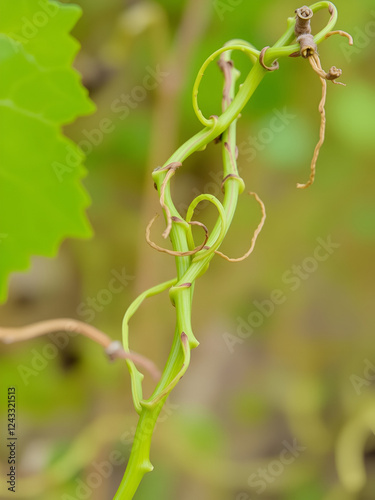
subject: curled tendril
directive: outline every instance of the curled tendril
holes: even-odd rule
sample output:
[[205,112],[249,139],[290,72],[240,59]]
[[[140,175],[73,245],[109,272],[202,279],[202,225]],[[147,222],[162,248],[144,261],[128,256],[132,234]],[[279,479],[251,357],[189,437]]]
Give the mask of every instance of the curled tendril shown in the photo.
[[254,197],[260,206],[262,212],[262,216],[261,220],[256,229],[254,233],[251,241],[251,245],[249,249],[242,257],[238,258],[231,258],[221,252],[216,250],[215,253],[229,262],[240,262],[246,259],[253,252],[258,237],[264,225],[266,218],[266,211],[265,206],[263,202],[256,193],[252,192],[247,193]]
[[328,1],[322,1],[314,4],[310,6],[310,8],[314,14],[319,11],[327,9],[331,15],[329,20],[326,26],[314,37],[316,44],[323,40],[328,32],[330,32],[336,23],[338,18],[338,14],[337,9],[333,3]]
[[[248,52],[247,54],[253,64],[257,63],[259,52],[254,45],[253,45],[247,41],[242,39],[232,39],[225,43],[223,47],[227,47],[235,45],[245,46],[253,51],[253,53]],[[231,51],[226,52],[228,53],[223,53],[222,55],[224,58],[227,54],[226,60],[228,61],[229,60],[231,55]],[[233,70],[235,71],[234,67]]]
[[[253,63],[254,61],[254,57],[259,58],[260,52],[248,44],[235,44],[233,45],[226,45],[216,51],[208,57],[201,67],[196,78],[193,89],[193,108],[196,115],[201,124],[205,126],[211,127],[215,125],[215,120],[212,116],[209,120],[204,116],[198,105],[198,97],[199,89],[204,73],[209,65],[220,55],[225,52],[230,51],[236,50],[241,51],[247,54],[250,58]],[[235,40],[239,42],[241,40]]]
[[[126,311],[122,323],[122,337],[124,350],[127,354],[129,351],[129,321],[143,303],[145,299],[159,294],[175,285],[178,279],[173,279],[153,287],[139,295],[130,305]],[[128,358],[127,363],[131,379],[131,385],[133,401],[136,411],[140,414],[142,410],[140,402],[143,398],[142,381],[144,377],[142,373],[137,368],[132,360]]]
[[155,407],[161,400],[168,396],[173,389],[184,375],[188,368],[190,363],[191,354],[191,350],[189,344],[188,336],[183,331],[180,337],[184,360],[180,370],[174,378],[167,387],[158,394],[148,400],[144,400],[140,402],[141,406],[151,409]]
[[150,233],[152,225],[159,216],[160,215],[156,214],[149,223],[146,228],[146,240],[149,245],[156,250],[163,253],[173,256],[181,257],[194,255],[204,248],[209,238],[208,229],[204,224],[197,221],[188,221],[188,225],[196,225],[202,228],[205,233],[205,237],[204,241],[201,245],[190,251],[182,252],[170,250],[162,247],[153,242],[150,237]]
[[[215,196],[208,194],[201,194],[194,199],[189,206],[187,211],[186,220],[189,224],[194,213],[195,209],[200,202],[204,201],[208,201],[216,207],[218,211],[221,224],[219,233],[217,238],[213,233],[209,239],[215,238],[213,243],[209,241],[209,245],[204,244],[204,251],[201,253],[195,256],[193,262],[197,262],[199,260],[208,256],[214,252],[219,247],[223,240],[225,236],[226,232],[226,217],[225,210],[223,206],[219,200]],[[188,235],[188,241],[190,245],[194,245],[191,230]]]
[[265,56],[267,51],[270,47],[271,46],[265,46],[261,51],[259,57],[259,62],[263,68],[267,70],[268,71],[275,71],[279,69],[279,63],[275,60],[272,65],[273,66],[267,66],[264,61]]

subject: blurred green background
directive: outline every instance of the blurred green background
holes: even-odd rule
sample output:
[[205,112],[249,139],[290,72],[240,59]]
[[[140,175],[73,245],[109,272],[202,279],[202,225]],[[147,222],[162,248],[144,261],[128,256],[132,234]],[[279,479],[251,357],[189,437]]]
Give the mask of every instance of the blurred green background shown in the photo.
[[[374,260],[375,236],[374,159],[375,74],[375,6],[373,0],[362,0],[360,8],[348,0],[338,1],[339,17],[337,28],[352,32],[356,45],[350,49],[345,38],[333,37],[319,47],[323,67],[340,66],[347,87],[328,85],[326,141],[319,156],[316,183],[306,191],[296,190],[295,183],[306,181],[319,129],[320,81],[306,61],[294,58],[280,61],[280,70],[267,76],[243,112],[238,124],[239,166],[248,189],[256,191],[266,204],[268,219],[251,258],[237,265],[214,259],[207,274],[197,282],[192,321],[201,346],[193,353],[191,367],[171,397],[157,427],[150,457],[156,470],[145,478],[135,499],[224,500],[336,500],[373,499],[375,490],[375,425]],[[191,107],[191,91],[197,70],[209,54],[232,38],[245,38],[259,49],[274,42],[285,31],[287,19],[299,5],[289,0],[256,2],[223,0],[151,1],[80,0],[83,16],[73,32],[83,46],[76,63],[98,111],[66,128],[66,134],[87,150],[88,177],[83,181],[93,201],[88,213],[96,235],[89,241],[65,241],[56,260],[35,258],[30,272],[12,277],[8,303],[0,308],[2,325],[17,326],[54,317],[73,317],[90,322],[116,339],[120,339],[122,317],[128,305],[142,290],[174,276],[174,260],[167,255],[155,253],[145,242],[144,229],[151,217],[160,210],[150,171],[163,163],[178,146],[201,128]],[[0,349],[0,378],[2,382],[0,433],[5,429],[5,388],[9,384],[18,386],[18,498],[111,500],[123,474],[137,417],[132,405],[128,372],[122,362],[108,363],[100,348],[86,339],[73,337],[53,357],[48,349],[51,339],[43,338]],[[166,294],[147,302],[131,322],[131,347],[165,366],[174,331],[174,311]],[[176,207],[182,209],[200,192],[220,193],[221,147],[214,144],[187,160],[173,182]],[[232,256],[244,254],[260,216],[256,202],[243,195],[233,227],[222,249]],[[199,99],[205,115],[219,114],[223,78],[215,64],[206,73]],[[277,289],[286,299],[251,327],[260,305]],[[315,249],[330,238],[337,246],[325,261],[313,260]],[[114,271],[125,276],[119,293],[107,293]],[[286,278],[302,264],[305,268],[293,291]],[[145,77],[156,72],[161,71],[154,89],[144,91]],[[314,32],[324,25],[329,15],[321,11],[313,20]],[[233,56],[244,77],[250,65],[244,56]],[[127,109],[118,107],[122,94],[133,96]],[[5,472],[5,446],[0,448],[2,482]],[[199,216],[210,224],[215,214],[209,209]],[[110,132],[99,130],[104,119],[111,120]],[[146,376],[145,387],[150,394],[154,383]],[[22,366],[34,370],[22,378]]]

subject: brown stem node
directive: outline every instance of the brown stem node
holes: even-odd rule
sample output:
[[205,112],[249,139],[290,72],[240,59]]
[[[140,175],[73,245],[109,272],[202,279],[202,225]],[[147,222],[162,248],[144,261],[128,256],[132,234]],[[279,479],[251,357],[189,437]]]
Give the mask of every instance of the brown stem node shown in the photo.
[[317,46],[311,33],[311,25],[310,21],[313,16],[313,12],[308,6],[303,6],[295,11],[296,13],[295,36],[296,34],[297,41],[300,45],[300,53],[302,57],[306,58],[313,54],[317,52]]
[[225,60],[223,55],[223,53],[218,62],[218,64],[224,76],[224,81],[225,83],[223,91],[222,106],[224,110],[226,105],[228,108],[231,103],[230,91],[232,83],[232,71],[234,66],[233,61],[229,60]]
[[317,52],[317,46],[314,40],[314,38],[312,34],[301,34],[301,35],[297,37],[297,41],[300,45],[301,49],[300,48],[300,53],[303,58],[307,58],[311,56],[315,53]]
[[303,7],[296,9],[295,14],[296,12],[296,17],[297,29],[310,29],[310,21],[312,18],[314,13],[313,12],[308,6],[303,6]]
[[179,284],[178,288],[190,288],[192,285],[192,283],[184,283],[180,285]]
[[230,178],[234,178],[238,179],[243,182],[243,180],[240,176],[236,174],[230,173],[223,179],[221,185],[221,189],[224,194],[225,190],[225,185],[226,181]]
[[331,15],[330,21],[329,21],[330,23],[333,19],[335,11],[333,4],[330,3],[328,7],[328,10]]

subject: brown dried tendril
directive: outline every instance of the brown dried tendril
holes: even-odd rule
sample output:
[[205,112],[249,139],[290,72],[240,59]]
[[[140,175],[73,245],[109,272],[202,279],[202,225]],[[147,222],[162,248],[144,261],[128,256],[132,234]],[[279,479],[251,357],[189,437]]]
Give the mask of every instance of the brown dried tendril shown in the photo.
[[194,255],[205,247],[209,237],[209,233],[207,227],[203,223],[196,221],[191,221],[187,223],[186,221],[180,221],[191,225],[195,225],[201,227],[205,233],[205,237],[204,242],[193,250],[184,252],[175,251],[164,248],[158,245],[152,241],[150,236],[151,228],[153,224],[159,215],[156,214],[149,223],[146,228],[146,240],[149,245],[156,250],[163,253],[167,253],[168,255],[181,257]]
[[215,253],[229,262],[240,262],[246,259],[253,252],[258,237],[264,225],[266,218],[266,211],[265,206],[263,202],[256,193],[252,192],[247,193],[254,197],[260,206],[261,208],[262,216],[261,220],[254,233],[251,241],[251,245],[249,249],[242,257],[238,258],[231,258],[226,255],[216,249]]
[[[313,69],[318,75],[321,81],[322,87],[322,96],[319,105],[319,110],[321,117],[319,140],[315,148],[313,157],[310,168],[310,176],[308,182],[304,184],[297,184],[297,188],[304,189],[308,187],[314,182],[316,170],[316,164],[320,151],[325,139],[325,129],[326,123],[325,106],[327,91],[327,80],[335,84],[346,85],[336,81],[342,74],[342,70],[332,66],[328,73],[323,70],[317,50],[317,46],[311,33],[311,26],[310,22],[313,15],[313,11],[309,7],[305,6],[296,10],[296,19],[295,32],[297,40],[300,45],[300,55],[308,59]],[[349,38],[349,44],[353,45],[353,40],[350,34],[340,30],[327,33],[326,38],[336,34]],[[329,4],[329,11],[331,15],[331,20],[334,13],[333,5]]]
[[279,64],[277,60],[275,60],[272,64],[272,66],[267,66],[264,62],[264,58],[267,51],[270,47],[268,45],[261,50],[259,57],[259,62],[263,68],[269,71],[275,71],[279,69]]

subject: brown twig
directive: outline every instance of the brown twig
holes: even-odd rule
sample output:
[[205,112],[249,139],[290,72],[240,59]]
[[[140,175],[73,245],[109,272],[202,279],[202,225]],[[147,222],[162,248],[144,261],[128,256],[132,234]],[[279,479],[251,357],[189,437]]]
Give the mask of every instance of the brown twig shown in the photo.
[[221,186],[221,190],[224,194],[225,190],[225,183],[226,183],[228,179],[233,178],[238,179],[244,186],[244,182],[243,180],[240,176],[236,174],[230,173],[222,180]]
[[[229,107],[232,101],[230,97],[230,90],[232,82],[232,77],[233,61],[224,59],[224,55],[223,53],[217,63],[221,71],[223,72],[225,84],[224,85],[222,101],[222,109],[225,109],[225,106]],[[215,142],[217,138],[216,137]]]
[[112,359],[116,358],[129,359],[139,366],[145,368],[157,381],[160,377],[160,371],[152,361],[139,354],[132,352],[126,352],[122,347],[120,342],[114,341],[106,334],[91,325],[74,319],[64,318],[55,319],[44,321],[17,328],[10,328],[0,327],[0,340],[4,343],[9,344],[28,340],[48,334],[59,332],[72,332],[81,334],[91,339],[103,347],[108,355]]

